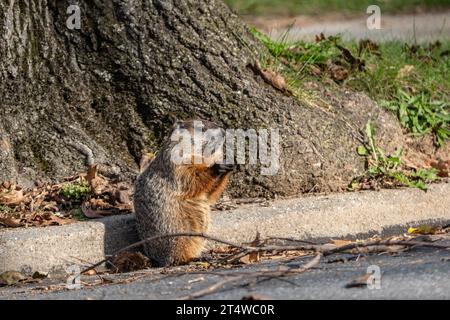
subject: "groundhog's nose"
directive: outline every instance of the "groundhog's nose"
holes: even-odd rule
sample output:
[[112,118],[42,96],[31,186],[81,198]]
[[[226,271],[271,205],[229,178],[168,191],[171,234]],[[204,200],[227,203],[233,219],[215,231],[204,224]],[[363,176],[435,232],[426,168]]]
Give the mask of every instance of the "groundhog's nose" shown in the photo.
[[213,169],[216,174],[221,174],[229,172],[234,170],[235,166],[234,164],[219,164],[217,163],[213,165]]

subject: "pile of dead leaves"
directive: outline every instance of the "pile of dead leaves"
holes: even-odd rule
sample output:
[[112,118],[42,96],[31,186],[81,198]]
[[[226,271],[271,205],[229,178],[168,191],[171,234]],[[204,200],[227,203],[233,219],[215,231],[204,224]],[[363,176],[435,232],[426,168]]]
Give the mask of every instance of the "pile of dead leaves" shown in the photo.
[[[88,218],[96,218],[116,214],[132,213],[132,189],[130,183],[112,181],[98,174],[96,164],[88,168],[87,172],[65,179],[64,183],[54,184],[37,182],[35,187],[26,191],[14,183],[7,181],[0,183],[0,227],[20,227],[61,225]],[[66,190],[81,190],[79,194],[73,195]]]

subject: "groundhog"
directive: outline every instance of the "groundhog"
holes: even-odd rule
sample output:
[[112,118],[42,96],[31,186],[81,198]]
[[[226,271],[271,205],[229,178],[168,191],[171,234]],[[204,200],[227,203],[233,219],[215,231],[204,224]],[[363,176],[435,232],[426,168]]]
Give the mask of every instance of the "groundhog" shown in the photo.
[[[135,183],[134,202],[138,233],[141,239],[161,234],[167,234],[185,232],[207,232],[209,223],[210,206],[218,200],[227,183],[234,166],[222,163],[223,150],[218,137],[224,137],[224,132],[215,123],[202,120],[190,120],[176,123],[171,135],[165,141],[154,159],[144,171],[140,174]],[[155,266],[164,266],[180,264],[184,264],[199,256],[204,246],[204,239],[199,237],[179,237],[175,238],[163,238],[144,244],[144,251]],[[188,133],[189,137],[194,137],[194,129],[197,130],[195,136],[198,140],[200,131],[200,151],[194,147],[194,138],[188,140],[192,150],[183,156],[183,163],[172,155],[179,155],[180,141],[175,138],[182,133]],[[211,147],[219,146],[215,152],[211,152]],[[200,123],[201,129],[197,131]]]

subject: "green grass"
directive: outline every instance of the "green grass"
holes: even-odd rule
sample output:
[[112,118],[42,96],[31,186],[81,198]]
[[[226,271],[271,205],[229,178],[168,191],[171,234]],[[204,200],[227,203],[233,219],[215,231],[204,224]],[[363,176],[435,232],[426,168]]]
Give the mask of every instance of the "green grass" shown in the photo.
[[75,219],[79,221],[84,221],[88,220],[88,219],[84,214],[81,208],[76,208],[71,211],[71,215],[73,219]]
[[449,104],[442,100],[432,100],[429,95],[423,92],[418,95],[410,95],[402,90],[399,90],[398,94],[393,101],[385,101],[383,105],[387,108],[396,113],[402,125],[407,128],[413,133],[417,135],[421,135],[430,132],[434,134],[437,145],[441,146],[450,138],[450,133],[449,122],[450,124]]
[[3,213],[7,213],[11,211],[11,208],[5,205],[0,204],[0,212]]
[[365,13],[368,5],[378,5],[381,9],[381,13],[389,13],[410,12],[417,9],[444,8],[449,8],[450,4],[448,0],[358,0],[356,1],[346,0],[257,0],[224,0],[230,7],[240,14],[244,15],[273,16],[315,15],[321,15],[334,12],[351,13]]
[[78,201],[83,199],[87,197],[90,193],[90,189],[89,185],[85,184],[77,183],[70,183],[65,185],[64,185],[61,190],[61,194],[67,198]]
[[371,42],[342,42],[339,37],[322,38],[312,44],[303,41],[287,42],[283,36],[279,41],[273,41],[263,34],[254,29],[253,32],[268,49],[269,53],[260,57],[262,65],[282,74],[285,78],[289,90],[299,97],[308,89],[303,86],[305,82],[313,81],[328,83],[333,82],[337,85],[365,92],[378,103],[396,114],[401,124],[413,134],[418,135],[433,133],[438,147],[450,138],[450,128],[450,41],[439,43],[414,46],[398,42],[385,42],[378,44]]
[[429,169],[421,169],[409,171],[405,171],[401,169],[401,162],[402,150],[398,150],[394,155],[386,155],[384,151],[378,147],[375,138],[375,131],[371,122],[369,121],[366,126],[365,134],[366,136],[366,144],[359,146],[357,150],[358,154],[366,158],[367,168],[364,174],[353,179],[348,190],[354,190],[359,188],[364,184],[376,187],[383,186],[397,186],[399,185],[418,188],[422,190],[427,190],[427,183],[437,180],[437,170],[433,168]]

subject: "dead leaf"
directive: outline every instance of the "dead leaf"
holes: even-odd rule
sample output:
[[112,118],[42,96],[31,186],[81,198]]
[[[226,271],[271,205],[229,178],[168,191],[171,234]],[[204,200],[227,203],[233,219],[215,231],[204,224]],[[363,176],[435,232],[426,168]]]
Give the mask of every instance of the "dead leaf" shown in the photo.
[[322,32],[318,35],[315,35],[315,41],[318,42],[324,41],[326,39],[323,33]]
[[445,161],[441,159],[440,158],[437,162],[435,161],[434,161],[430,163],[431,167],[432,167],[438,170],[438,176],[443,177],[450,177],[449,173],[450,171],[450,159]]
[[347,240],[333,239],[332,241],[331,239],[332,244],[333,244],[338,247],[339,247],[353,243],[354,241]]
[[151,266],[150,261],[146,256],[139,252],[123,252],[117,256],[111,261],[110,266],[114,271],[119,273],[135,271],[144,269]]
[[23,281],[27,278],[19,272],[17,271],[7,271],[0,274],[0,286],[9,286],[17,284]]
[[332,79],[336,81],[342,81],[349,77],[349,71],[345,68],[339,65],[337,65],[333,63],[329,63],[328,66],[328,71]]
[[438,40],[436,40],[436,41],[430,44],[425,50],[429,52],[431,52],[435,50],[435,49],[439,49],[442,45],[442,43]]
[[379,45],[376,43],[369,39],[363,39],[359,41],[358,50],[358,55],[360,56],[363,50],[366,50],[378,56],[381,56],[381,54],[379,50]]
[[93,209],[89,206],[88,202],[84,202],[81,206],[81,209],[84,215],[89,218],[100,218],[104,216],[103,214],[107,211],[105,210],[99,210]]
[[38,272],[40,271],[35,271],[32,275],[32,279],[43,279],[48,277],[48,273]]
[[360,58],[355,58],[351,52],[346,48],[338,44],[335,44],[336,47],[340,50],[343,57],[351,66],[352,69],[357,69],[361,71],[364,70],[365,62],[359,59]]
[[0,195],[0,204],[9,205],[15,205],[19,204],[25,199],[23,194],[23,190],[22,189],[18,187],[14,187],[14,188],[7,189],[1,192]]
[[322,72],[320,68],[314,65],[310,65],[309,68],[311,74],[318,77],[321,76]]
[[428,55],[422,55],[417,58],[421,61],[421,62],[425,64],[426,63],[430,63],[436,60],[432,57]]
[[250,65],[250,66],[254,72],[260,75],[267,83],[272,85],[275,88],[281,91],[285,91],[286,87],[286,83],[284,77],[283,77],[279,74],[271,70],[267,69],[262,69],[260,64],[257,60],[255,63]]
[[437,227],[426,225],[422,225],[416,228],[410,227],[408,230],[408,234],[420,234],[425,235],[434,234],[440,229]]
[[[261,255],[259,251],[254,251],[256,252],[251,252],[248,254],[240,258],[239,261],[244,264],[248,264],[260,261]],[[249,243],[249,246],[254,247],[256,247],[261,246],[262,242],[261,241],[260,233],[258,232],[257,231],[255,238],[252,242]]]
[[396,78],[399,79],[400,79],[404,78],[408,76],[414,71],[415,67],[412,65],[405,65],[399,70]]
[[126,204],[132,203],[131,202],[130,197],[129,190],[115,190],[114,195],[115,200],[119,203]]
[[194,262],[191,262],[191,264],[192,264],[199,267],[206,269],[210,267],[212,265],[208,262],[204,261],[198,261]]
[[21,224],[21,219],[17,219],[9,216],[5,217],[0,217],[0,224],[2,224],[6,226],[6,227],[10,227],[14,228],[23,226],[22,222]]
[[278,74],[271,70],[263,70],[262,73],[262,75],[265,81],[272,85],[274,87],[282,91],[286,88],[286,86],[285,79],[279,74]]
[[92,275],[96,275],[97,273],[98,272],[94,269],[90,269],[90,270],[84,272],[83,275],[92,276]]

